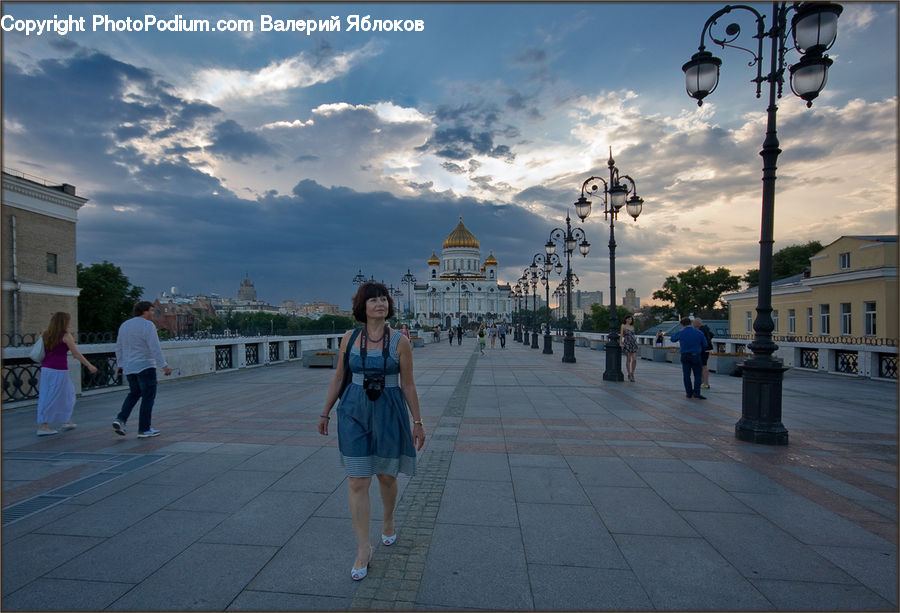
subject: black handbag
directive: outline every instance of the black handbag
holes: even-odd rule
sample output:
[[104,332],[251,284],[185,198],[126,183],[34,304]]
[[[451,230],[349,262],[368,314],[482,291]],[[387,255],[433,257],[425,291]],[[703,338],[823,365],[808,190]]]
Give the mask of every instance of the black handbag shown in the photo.
[[349,364],[349,357],[350,351],[354,344],[362,329],[362,327],[355,329],[349,338],[347,347],[344,348],[343,367],[343,375],[338,397],[340,399],[351,381],[352,375]]

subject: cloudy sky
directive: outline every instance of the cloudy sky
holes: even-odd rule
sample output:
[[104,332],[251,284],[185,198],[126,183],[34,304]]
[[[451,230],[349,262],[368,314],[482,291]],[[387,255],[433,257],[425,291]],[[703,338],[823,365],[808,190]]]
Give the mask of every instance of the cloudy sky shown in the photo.
[[[631,286],[646,303],[667,276],[697,265],[728,268],[737,275],[758,266],[762,158],[767,94],[757,100],[748,52],[708,46],[723,61],[721,82],[701,108],[685,93],[682,66],[698,48],[702,26],[720,3],[401,3],[386,4],[224,3],[4,3],[2,79],[3,167],[74,186],[90,202],[80,210],[77,235],[79,263],[113,262],[152,299],[165,289],[236,296],[241,279],[248,273],[262,300],[330,301],[348,309],[357,271],[397,286],[407,269],[424,280],[427,260],[460,219],[499,260],[501,279],[515,281],[572,207],[589,175],[608,177],[609,148],[621,173],[633,177],[646,205],[637,223],[623,213],[616,227],[618,295]],[[897,233],[897,4],[846,2],[840,20],[827,87],[810,109],[786,87],[778,112],[779,157],[774,249],[815,239],[827,244],[844,234]],[[609,291],[608,224],[598,206],[582,226],[594,247],[574,264],[582,289]],[[253,32],[136,31],[151,21],[182,26],[193,20],[249,20]],[[351,16],[421,21],[423,31],[346,31]],[[340,32],[261,31],[263,24],[335,17],[341,20]],[[84,20],[85,32],[24,32],[15,28],[54,18]],[[734,12],[721,20],[753,32],[753,20]],[[103,31],[106,23],[124,25],[131,18],[131,30]],[[769,17],[771,4],[753,4]],[[755,46],[745,32],[738,43]]]

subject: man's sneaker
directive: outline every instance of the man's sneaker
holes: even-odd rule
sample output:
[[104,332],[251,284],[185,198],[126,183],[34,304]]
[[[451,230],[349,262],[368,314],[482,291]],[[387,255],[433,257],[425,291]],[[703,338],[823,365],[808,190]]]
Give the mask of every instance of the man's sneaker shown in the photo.
[[112,422],[112,427],[117,434],[125,436],[126,432],[126,427],[120,420],[116,419]]
[[146,438],[158,436],[160,433],[159,431],[152,428],[148,430],[143,432],[138,432],[137,438]]

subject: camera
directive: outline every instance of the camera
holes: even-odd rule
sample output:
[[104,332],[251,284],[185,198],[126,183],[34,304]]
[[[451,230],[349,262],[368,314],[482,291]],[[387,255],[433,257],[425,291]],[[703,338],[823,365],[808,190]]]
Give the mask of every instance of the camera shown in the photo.
[[365,375],[363,386],[367,396],[370,400],[375,401],[379,398],[385,386],[385,377],[381,375]]

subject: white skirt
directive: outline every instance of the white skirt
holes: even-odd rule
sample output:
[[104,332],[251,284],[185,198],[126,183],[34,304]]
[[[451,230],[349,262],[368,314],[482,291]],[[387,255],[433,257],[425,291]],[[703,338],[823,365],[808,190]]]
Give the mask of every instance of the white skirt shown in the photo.
[[76,400],[74,386],[68,375],[67,371],[41,367],[37,413],[37,420],[38,424],[47,423],[60,423],[70,421]]

